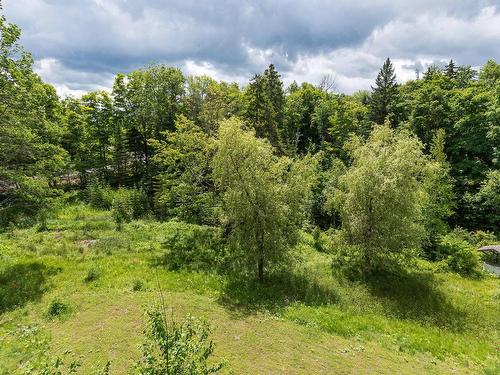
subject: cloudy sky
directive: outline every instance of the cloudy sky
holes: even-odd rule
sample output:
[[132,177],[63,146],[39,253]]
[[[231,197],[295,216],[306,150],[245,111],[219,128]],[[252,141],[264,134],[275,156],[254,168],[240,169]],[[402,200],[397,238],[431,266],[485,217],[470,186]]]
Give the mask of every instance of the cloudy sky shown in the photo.
[[34,54],[36,71],[47,81],[55,85],[60,95],[77,94],[90,90],[110,87],[116,72],[127,72],[151,63],[164,63],[180,67],[187,74],[208,74],[218,79],[231,80],[244,84],[252,74],[262,71],[270,62],[276,65],[286,84],[294,80],[318,83],[324,75],[334,76],[337,91],[349,93],[369,88],[385,58],[390,57],[396,65],[396,72],[400,81],[415,77],[415,69],[423,69],[431,63],[441,64],[452,58],[460,64],[477,67],[492,58],[500,61],[500,0],[294,0],[3,0],[5,13],[9,21],[18,24],[23,30],[22,44]]

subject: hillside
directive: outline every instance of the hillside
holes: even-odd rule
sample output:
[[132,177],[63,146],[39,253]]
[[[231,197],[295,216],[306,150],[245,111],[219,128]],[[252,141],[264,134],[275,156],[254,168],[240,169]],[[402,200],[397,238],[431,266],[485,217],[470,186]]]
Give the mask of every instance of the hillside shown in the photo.
[[[341,374],[375,373],[379,374],[448,373],[470,374],[487,372],[492,375],[498,367],[499,288],[497,279],[490,277],[478,280],[467,279],[449,273],[435,272],[432,264],[423,261],[397,278],[381,278],[355,283],[331,277],[330,256],[311,248],[312,238],[305,234],[293,253],[292,272],[286,276],[271,275],[264,285],[248,279],[236,280],[233,276],[208,272],[171,271],[159,261],[166,250],[162,248],[163,239],[178,223],[139,220],[126,224],[122,231],[116,231],[110,212],[97,210],[79,204],[62,208],[49,222],[47,230],[39,231],[35,228],[8,231],[0,235],[0,374],[20,373],[60,356],[68,363],[76,358],[81,364],[81,373],[90,373],[111,360],[111,374],[123,374],[139,359],[145,321],[144,309],[159,300],[158,283],[173,315],[180,318],[189,313],[207,319],[213,330],[212,337],[216,345],[214,357],[225,359],[234,373]],[[61,315],[49,317],[47,313],[52,301],[59,301],[68,308]],[[95,280],[84,282],[90,270],[95,270]]]

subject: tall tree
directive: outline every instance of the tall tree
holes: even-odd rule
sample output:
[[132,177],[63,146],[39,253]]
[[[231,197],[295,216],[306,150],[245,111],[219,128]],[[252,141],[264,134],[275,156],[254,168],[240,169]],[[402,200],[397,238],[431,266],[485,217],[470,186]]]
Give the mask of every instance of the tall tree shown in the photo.
[[195,223],[215,224],[217,220],[215,212],[215,190],[212,178],[211,162],[213,155],[213,139],[204,133],[202,128],[181,114],[176,121],[176,127],[174,131],[167,131],[164,135],[164,140],[160,141],[153,140],[152,145],[155,150],[154,161],[160,172],[156,177],[158,181],[158,187],[155,197],[157,202],[156,207],[162,217],[176,217],[184,221]]
[[391,108],[395,103],[397,96],[397,87],[396,76],[394,72],[394,68],[390,59],[387,58],[376,78],[375,87],[372,86],[372,93],[370,101],[370,114],[372,121],[382,125],[391,112]]
[[149,142],[150,139],[160,139],[162,131],[175,129],[175,119],[181,110],[181,100],[184,93],[184,77],[180,69],[159,65],[153,65],[144,70],[135,71],[128,75],[127,94],[130,107],[128,142],[131,151],[135,153],[136,169],[136,179],[141,179],[144,186],[148,192],[152,192],[152,177],[155,172],[151,169],[150,160],[152,152]]
[[444,73],[451,79],[455,79],[457,75],[457,67],[454,61],[451,59],[444,69]]
[[307,157],[296,163],[289,159],[277,157],[267,140],[256,138],[252,131],[243,131],[240,122],[235,118],[222,122],[220,126],[216,152],[213,163],[215,181],[222,193],[223,210],[223,221],[229,229],[232,248],[244,258],[252,269],[256,265],[259,280],[263,280],[265,271],[282,260],[291,244],[297,240],[298,230],[303,219],[309,195],[315,162],[313,158]]
[[112,114],[113,120],[113,151],[112,160],[114,176],[114,182],[119,186],[123,186],[128,184],[129,168],[130,160],[128,152],[129,148],[127,140],[127,126],[130,114],[129,105],[127,98],[126,78],[124,74],[118,74],[115,79],[112,92],[113,102],[113,110]]
[[258,75],[256,74],[247,87],[245,93],[246,102],[245,119],[248,124],[254,128],[258,137],[262,138],[266,138],[274,145],[278,145],[278,126],[275,115],[275,110],[270,98],[268,88],[267,79],[265,75]]
[[363,266],[370,270],[378,267],[389,261],[408,259],[412,249],[419,248],[425,236],[425,227],[423,223],[423,207],[426,197],[423,179],[427,161],[421,150],[422,146],[419,140],[404,132],[397,132],[386,125],[375,127],[367,142],[363,143],[359,139],[355,139],[348,145],[353,164],[340,179],[339,189],[334,189],[334,205],[341,212],[342,226],[348,242],[359,247],[363,255]]
[[322,138],[321,131],[317,126],[318,124],[314,122],[314,116],[315,110],[319,103],[328,96],[327,94],[311,84],[303,83],[300,88],[292,93],[286,98],[285,111],[285,122],[283,132],[283,138],[289,154],[302,154],[317,151],[320,147]]
[[112,100],[109,94],[103,90],[99,92],[90,92],[82,97],[82,104],[86,107],[88,112],[86,118],[89,133],[90,149],[94,163],[93,167],[97,169],[101,180],[106,182],[110,181],[109,167],[111,166],[111,145],[113,133],[113,111]]
[[435,134],[430,147],[430,157],[425,170],[424,188],[425,188],[428,198],[425,202],[423,209],[426,224],[427,238],[426,249],[432,249],[437,244],[437,240],[448,231],[448,225],[447,220],[453,213],[456,206],[456,202],[454,190],[454,181],[450,175],[451,167],[447,159],[445,148],[446,135],[444,129],[438,129]]
[[274,65],[271,63],[264,73],[264,77],[266,78],[267,91],[269,99],[273,107],[273,112],[274,116],[273,122],[276,122],[277,128],[281,130],[283,126],[284,108],[285,97],[284,95],[283,84],[281,78]]
[[56,177],[64,171],[67,155],[59,145],[60,139],[63,133],[59,123],[60,105],[54,88],[42,82],[32,69],[33,59],[18,43],[21,33],[20,28],[7,22],[3,14],[0,18],[0,189],[0,225],[19,222],[20,218],[34,217],[38,210],[47,206],[48,199],[54,192],[53,187],[56,181]]

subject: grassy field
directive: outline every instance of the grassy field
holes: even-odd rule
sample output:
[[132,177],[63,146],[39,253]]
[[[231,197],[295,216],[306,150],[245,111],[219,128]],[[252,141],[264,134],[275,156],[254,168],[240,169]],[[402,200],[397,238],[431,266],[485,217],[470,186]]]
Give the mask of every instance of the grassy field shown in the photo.
[[[131,366],[139,359],[145,321],[144,310],[158,299],[158,283],[174,316],[181,318],[188,314],[207,319],[211,326],[217,359],[225,359],[234,374],[395,374],[449,374],[499,373],[500,284],[497,278],[490,277],[474,280],[436,271],[434,265],[422,261],[416,268],[397,275],[380,275],[361,283],[350,282],[332,276],[330,256],[313,250],[311,237],[304,234],[302,243],[294,250],[294,261],[286,275],[273,275],[263,284],[238,276],[168,270],[158,262],[164,251],[160,243],[170,224],[147,220],[129,223],[117,232],[109,212],[96,210],[77,204],[60,210],[48,223],[48,230],[40,231],[35,228],[8,231],[0,235],[0,374],[23,374],[58,356],[68,361],[77,360],[81,363],[80,374],[91,374],[110,360],[112,374],[128,373]],[[59,315],[49,313],[55,306],[62,306]]]

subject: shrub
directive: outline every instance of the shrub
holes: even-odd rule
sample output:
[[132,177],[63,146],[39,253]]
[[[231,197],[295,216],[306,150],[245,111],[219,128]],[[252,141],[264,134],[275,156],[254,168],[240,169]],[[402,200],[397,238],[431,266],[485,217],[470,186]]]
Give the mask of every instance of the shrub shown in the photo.
[[145,287],[144,283],[140,280],[134,280],[132,284],[132,291],[141,291],[145,289]]
[[124,222],[129,222],[133,219],[139,218],[145,215],[149,210],[149,203],[148,198],[142,190],[120,188],[113,192],[112,209],[113,218],[120,230]]
[[480,255],[476,248],[466,241],[455,232],[451,232],[446,235],[442,236],[437,247],[437,252],[442,259],[446,259],[449,269],[462,275],[467,276],[477,276],[481,274],[481,266]]
[[47,311],[47,316],[50,318],[57,317],[63,315],[68,312],[69,312],[69,306],[65,303],[57,299],[54,299],[50,304]]
[[186,318],[184,322],[178,323],[171,319],[169,324],[164,309],[156,307],[147,312],[148,318],[148,326],[146,330],[146,342],[143,347],[143,359],[135,365],[139,374],[192,375],[203,375],[217,373],[222,369],[223,364],[208,365],[208,361],[213,354],[214,344],[208,338],[210,332],[207,323],[190,316]]
[[132,207],[132,215],[134,219],[140,218],[145,216],[151,209],[150,200],[144,191],[140,189],[130,189],[130,199]]
[[114,197],[112,203],[112,213],[114,220],[117,225],[118,229],[121,229],[124,222],[130,222],[133,217],[133,200],[131,191],[123,188],[121,188],[114,192]]
[[101,277],[101,273],[99,269],[95,268],[91,268],[88,272],[84,279],[85,284],[86,283],[89,283],[97,280]]
[[113,190],[108,186],[96,180],[94,180],[87,184],[85,191],[85,196],[87,200],[90,205],[96,208],[107,209],[111,209],[113,201]]
[[163,246],[166,250],[164,261],[168,264],[170,268],[175,270],[180,268],[197,269],[220,266],[224,259],[224,250],[220,238],[220,231],[216,228],[173,221],[169,223],[169,227],[163,241]]
[[332,272],[337,275],[345,277],[350,280],[360,280],[365,274],[365,265],[363,264],[364,252],[362,247],[358,245],[352,245],[345,243],[338,243],[336,245],[334,254],[332,260]]
[[314,248],[318,251],[320,252],[324,252],[328,251],[328,237],[317,227],[315,227],[312,232],[313,244]]

